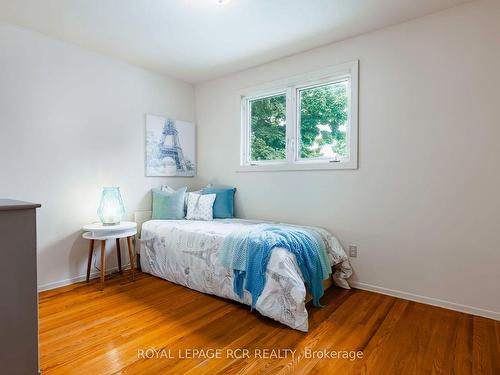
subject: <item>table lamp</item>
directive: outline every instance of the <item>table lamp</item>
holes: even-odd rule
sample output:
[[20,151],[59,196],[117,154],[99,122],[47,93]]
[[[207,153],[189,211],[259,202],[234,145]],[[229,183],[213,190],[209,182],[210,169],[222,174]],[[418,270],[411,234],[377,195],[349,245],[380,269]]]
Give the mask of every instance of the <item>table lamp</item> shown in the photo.
[[114,225],[119,224],[125,213],[123,201],[121,196],[119,187],[104,187],[102,192],[101,197],[100,203],[97,212],[98,216],[101,221],[103,225]]

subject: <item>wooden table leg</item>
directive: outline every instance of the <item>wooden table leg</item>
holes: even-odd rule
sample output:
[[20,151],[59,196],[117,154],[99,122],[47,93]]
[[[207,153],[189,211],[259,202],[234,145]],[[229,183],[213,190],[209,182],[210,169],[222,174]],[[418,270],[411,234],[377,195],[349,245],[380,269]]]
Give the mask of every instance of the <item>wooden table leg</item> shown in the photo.
[[105,240],[101,240],[101,283],[101,290],[105,289],[104,288],[105,272],[105,248],[106,242]]
[[127,238],[128,248],[130,264],[132,272],[132,279],[134,282],[135,278],[135,259],[134,252],[132,248],[132,237],[130,236],[128,237]]
[[89,243],[88,257],[88,261],[86,277],[86,282],[89,282],[90,274],[92,259],[93,254],[94,240],[90,240]]
[[119,271],[120,275],[122,272],[121,253],[120,242],[120,241],[117,237],[116,241],[117,255]]

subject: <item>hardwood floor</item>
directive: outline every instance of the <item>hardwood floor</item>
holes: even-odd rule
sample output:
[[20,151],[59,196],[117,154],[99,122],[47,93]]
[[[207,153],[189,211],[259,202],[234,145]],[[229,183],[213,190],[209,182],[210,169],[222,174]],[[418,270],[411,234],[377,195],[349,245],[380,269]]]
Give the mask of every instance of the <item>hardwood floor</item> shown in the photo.
[[[134,283],[126,273],[112,275],[106,282],[104,291],[100,291],[98,279],[40,293],[40,345],[42,374],[196,374],[203,373],[246,374],[311,373],[328,374],[500,374],[500,322],[360,290],[329,289],[321,301],[327,306],[321,309],[310,307],[310,330],[308,334],[293,330],[249,310],[247,306],[203,294],[142,273],[137,274]],[[320,359],[322,351],[362,351],[363,359]],[[264,352],[264,348],[296,350],[294,357],[287,351]],[[203,349],[196,358],[179,358],[190,356],[190,349]],[[248,359],[243,351],[232,353],[233,358],[226,358],[234,349],[248,349]],[[216,355],[216,348],[223,358],[207,359],[202,356]],[[315,358],[304,357],[313,353],[317,354]],[[254,358],[265,357],[279,356],[283,358]]]

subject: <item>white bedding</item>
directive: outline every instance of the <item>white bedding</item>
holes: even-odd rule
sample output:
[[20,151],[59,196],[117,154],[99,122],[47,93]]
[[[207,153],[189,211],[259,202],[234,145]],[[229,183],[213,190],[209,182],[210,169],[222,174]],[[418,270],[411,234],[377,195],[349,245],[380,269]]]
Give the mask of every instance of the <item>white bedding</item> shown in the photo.
[[[219,264],[218,258],[225,236],[236,230],[240,230],[247,226],[263,223],[256,221],[236,219],[219,219],[210,221],[172,220],[151,220],[144,223],[142,227],[140,251],[141,266],[143,271],[201,292],[211,294],[241,302],[250,305],[251,298],[247,291],[243,302],[233,291],[233,272]],[[302,276],[294,255],[283,248],[274,248],[268,265],[266,285],[256,304],[256,309],[262,314],[298,330],[308,331],[308,314],[305,306],[306,290]],[[335,237],[324,229],[307,227],[318,232],[324,240],[333,269],[333,280],[339,287],[350,288],[346,280],[353,272],[345,252]]]

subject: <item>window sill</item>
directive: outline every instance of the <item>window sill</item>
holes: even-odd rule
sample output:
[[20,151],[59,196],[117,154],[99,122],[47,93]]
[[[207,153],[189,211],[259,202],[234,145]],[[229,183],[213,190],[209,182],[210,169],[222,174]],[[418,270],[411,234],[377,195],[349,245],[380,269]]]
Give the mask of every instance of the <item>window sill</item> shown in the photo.
[[330,170],[351,170],[358,169],[358,166],[356,162],[320,163],[303,162],[305,163],[285,164],[287,163],[269,164],[251,165],[239,166],[235,171],[239,173],[246,172],[269,172],[292,171],[307,171]]

